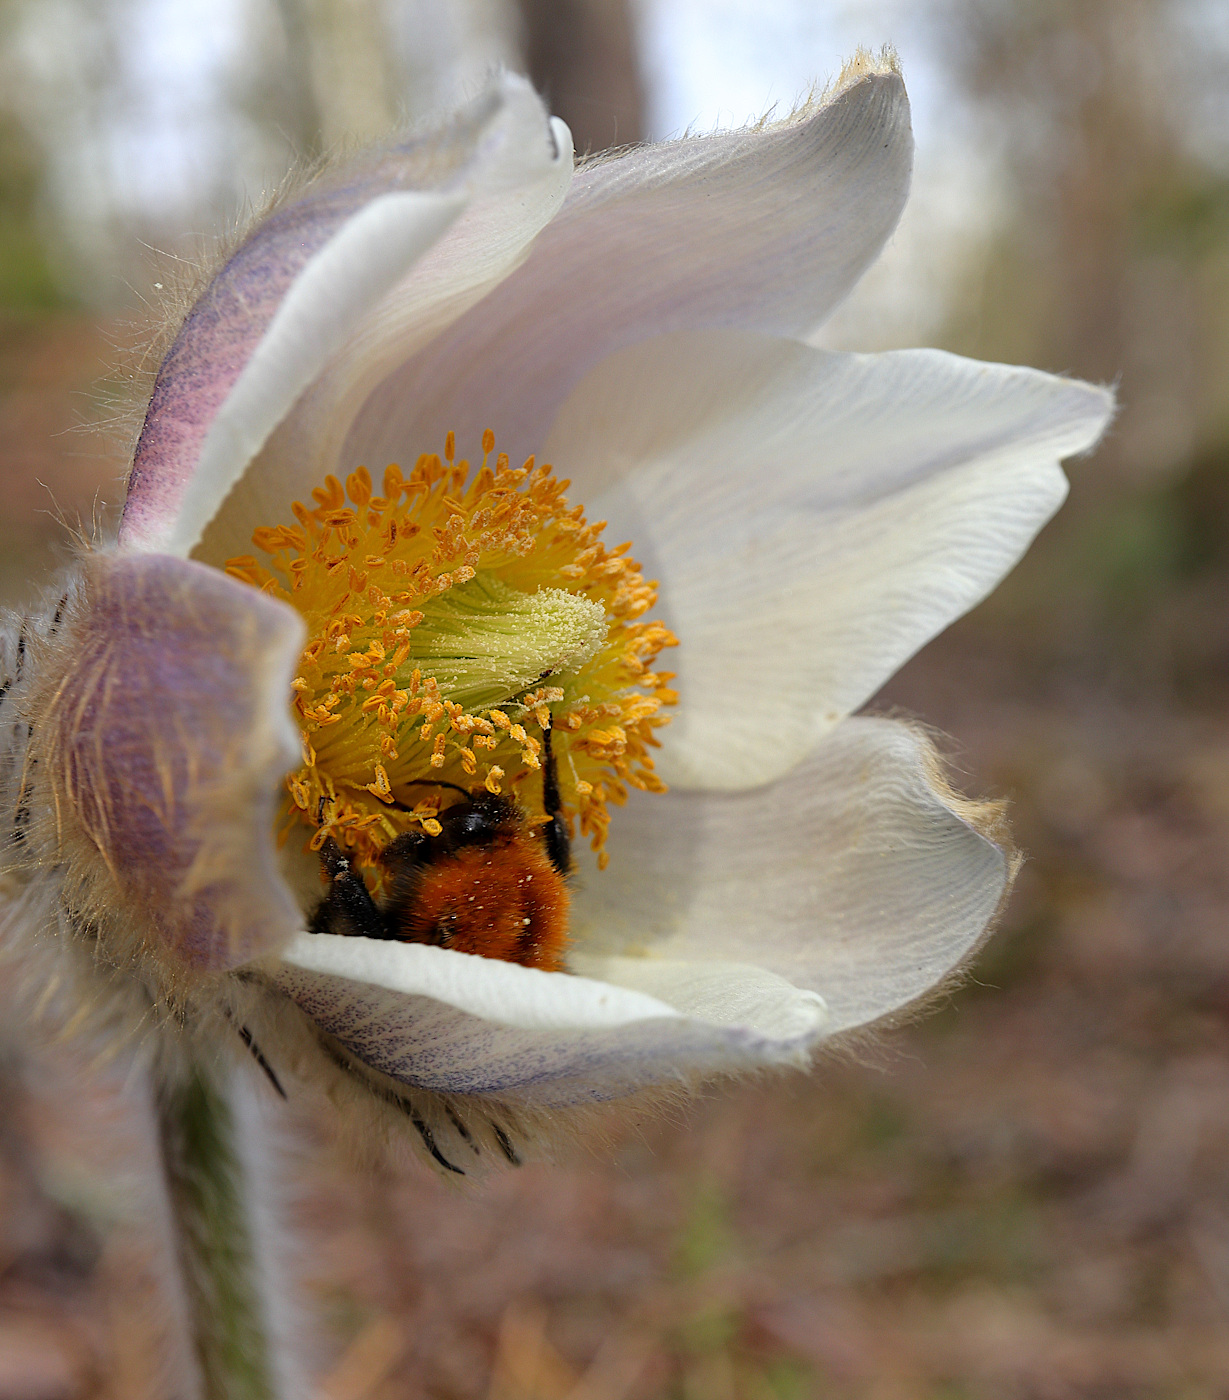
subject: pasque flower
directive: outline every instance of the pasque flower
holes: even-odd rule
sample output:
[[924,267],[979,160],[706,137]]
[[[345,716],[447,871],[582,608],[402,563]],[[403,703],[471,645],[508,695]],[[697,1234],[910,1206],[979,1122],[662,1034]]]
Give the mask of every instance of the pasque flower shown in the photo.
[[[1111,413],[1107,392],[1078,382],[923,350],[864,356],[821,352],[806,341],[891,234],[905,198],[912,158],[907,96],[890,62],[849,68],[831,95],[777,124],[649,146],[573,165],[570,137],[522,80],[506,76],[439,130],[351,159],[277,203],[204,284],[161,362],[137,447],[116,547],[88,556],[44,615],[14,621],[5,660],[12,730],[13,898],[177,1027],[206,1024],[278,1061],[309,1055],[407,1109],[432,1145],[525,1115],[807,1058],[818,1043],[910,1007],[969,958],[1003,901],[1012,866],[986,815],[949,792],[927,741],[906,724],[853,715],[906,658],[995,586],[1064,497],[1060,460],[1093,445]],[[485,955],[432,941],[382,939],[313,912],[339,874],[362,877],[377,903],[396,893],[387,848],[407,835],[421,856],[469,789],[517,799],[526,848],[549,817],[548,758],[575,836],[576,868],[550,915],[564,939],[551,955]],[[478,897],[506,900],[479,870]]]

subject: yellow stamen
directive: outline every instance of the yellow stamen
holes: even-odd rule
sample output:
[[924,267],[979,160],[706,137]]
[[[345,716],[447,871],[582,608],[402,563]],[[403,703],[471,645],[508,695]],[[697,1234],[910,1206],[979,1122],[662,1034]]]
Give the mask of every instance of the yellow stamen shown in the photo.
[[293,502],[295,524],[259,528],[252,540],[269,565],[249,556],[229,560],[228,573],[293,605],[304,617],[310,635],[291,689],[304,743],[303,767],[287,781],[286,823],[313,829],[309,847],[317,850],[327,829],[380,886],[379,853],[395,836],[412,828],[438,835],[440,797],[422,798],[433,783],[511,792],[533,820],[542,818],[542,733],[551,728],[565,816],[603,857],[611,803],[624,802],[628,787],[661,791],[649,751],[676,695],[652,668],[661,649],[677,644],[664,625],[642,619],[657,597],[623,543],[610,550],[600,540],[602,528],[565,500],[566,483],[532,458],[515,470],[502,453],[488,466],[496,441],[489,429],[482,437],[483,463],[472,475],[449,432],[443,458],[424,454],[407,477],[395,463],[384,471],[379,495],[362,465],[341,481],[331,475],[312,492],[313,507]]

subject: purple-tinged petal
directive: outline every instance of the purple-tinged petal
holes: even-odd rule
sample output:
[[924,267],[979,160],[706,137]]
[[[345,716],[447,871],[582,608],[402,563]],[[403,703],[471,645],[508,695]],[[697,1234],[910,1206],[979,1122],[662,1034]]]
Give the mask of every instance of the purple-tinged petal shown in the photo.
[[186,556],[240,475],[284,415],[359,319],[438,239],[465,207],[460,195],[408,192],[380,195],[355,214],[305,266],[281,302],[264,335],[211,421],[194,470],[185,482],[172,529],[157,541],[159,549]]
[[[269,437],[211,521],[193,556],[217,565],[250,549],[253,524],[285,518],[290,501],[305,499],[329,472],[346,474],[358,462],[341,462],[341,448],[356,412],[377,385],[501,282],[525,257],[532,242],[562,203],[571,177],[571,137],[563,123],[551,122],[549,144],[545,116],[531,90],[520,88],[517,135],[488,160],[491,168],[475,168],[467,208],[399,283],[385,294],[334,349],[328,363]],[[371,463],[377,475],[383,463]],[[443,436],[433,447],[443,449]]]
[[828,104],[787,124],[646,146],[579,168],[562,211],[538,238],[525,264],[375,392],[354,424],[342,460],[380,464],[432,450],[450,428],[467,451],[488,426],[513,459],[541,450],[556,410],[581,377],[609,353],[652,336],[684,328],[735,327],[799,337],[813,329],[848,292],[895,226],[906,196],[913,150],[907,98],[899,75],[884,71],[856,80]]
[[[506,76],[441,131],[368,156],[321,178],[302,195],[265,218],[218,272],[189,313],[158,374],[130,477],[120,543],[131,548],[186,554],[257,451],[313,379],[465,209],[478,188],[511,188],[569,163],[560,147],[566,127],[550,128],[540,102],[523,80]],[[562,199],[562,186],[523,239],[530,238]]]
[[46,785],[47,829],[31,831],[31,839],[56,851],[68,903],[85,920],[112,924],[137,942],[123,951],[201,970],[223,970],[280,947],[302,927],[302,915],[279,875],[274,844],[275,809],[283,790],[280,779],[299,758],[301,744],[286,699],[303,639],[302,623],[291,609],[203,565],[158,555],[117,555],[91,560],[48,659],[45,695],[35,696],[30,712],[42,716],[31,741],[32,775]]
[[823,1003],[751,968],[745,970],[751,993],[732,1000],[736,1011],[754,1013],[747,1021],[733,1021],[730,996],[714,996],[707,986],[715,977],[676,978],[669,988],[685,1004],[684,1012],[649,992],[425,946],[306,934],[285,950],[276,981],[315,1022],[371,1067],[416,1087],[457,1094],[492,1095],[515,1102],[554,1107],[619,1098],[642,1088],[685,1084],[701,1077],[804,1062],[824,1026]]

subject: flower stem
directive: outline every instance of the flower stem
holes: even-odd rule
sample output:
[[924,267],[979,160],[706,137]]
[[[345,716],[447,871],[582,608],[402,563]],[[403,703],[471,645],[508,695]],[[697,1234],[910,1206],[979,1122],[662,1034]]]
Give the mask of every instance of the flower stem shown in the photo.
[[253,1246],[253,1229],[242,1162],[237,1150],[234,1112],[224,1087],[204,1067],[194,1066],[185,1077],[161,1090],[158,1102],[161,1144],[170,1208],[177,1227],[179,1252],[201,1381],[201,1400],[277,1400],[268,1313],[261,1296],[259,1264]]

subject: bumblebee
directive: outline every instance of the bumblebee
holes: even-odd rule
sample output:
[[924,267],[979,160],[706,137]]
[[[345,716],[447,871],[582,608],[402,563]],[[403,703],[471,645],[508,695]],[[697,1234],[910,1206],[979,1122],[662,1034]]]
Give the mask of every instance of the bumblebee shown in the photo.
[[543,729],[543,803],[546,821],[535,826],[519,804],[504,796],[453,788],[462,798],[439,812],[440,833],[405,832],[390,843],[379,857],[387,875],[388,895],[379,906],[335,839],[326,837],[319,853],[330,888],[309,923],[310,931],[426,944],[512,962],[548,971],[563,970],[570,900],[566,879],[573,865],[548,728]]

